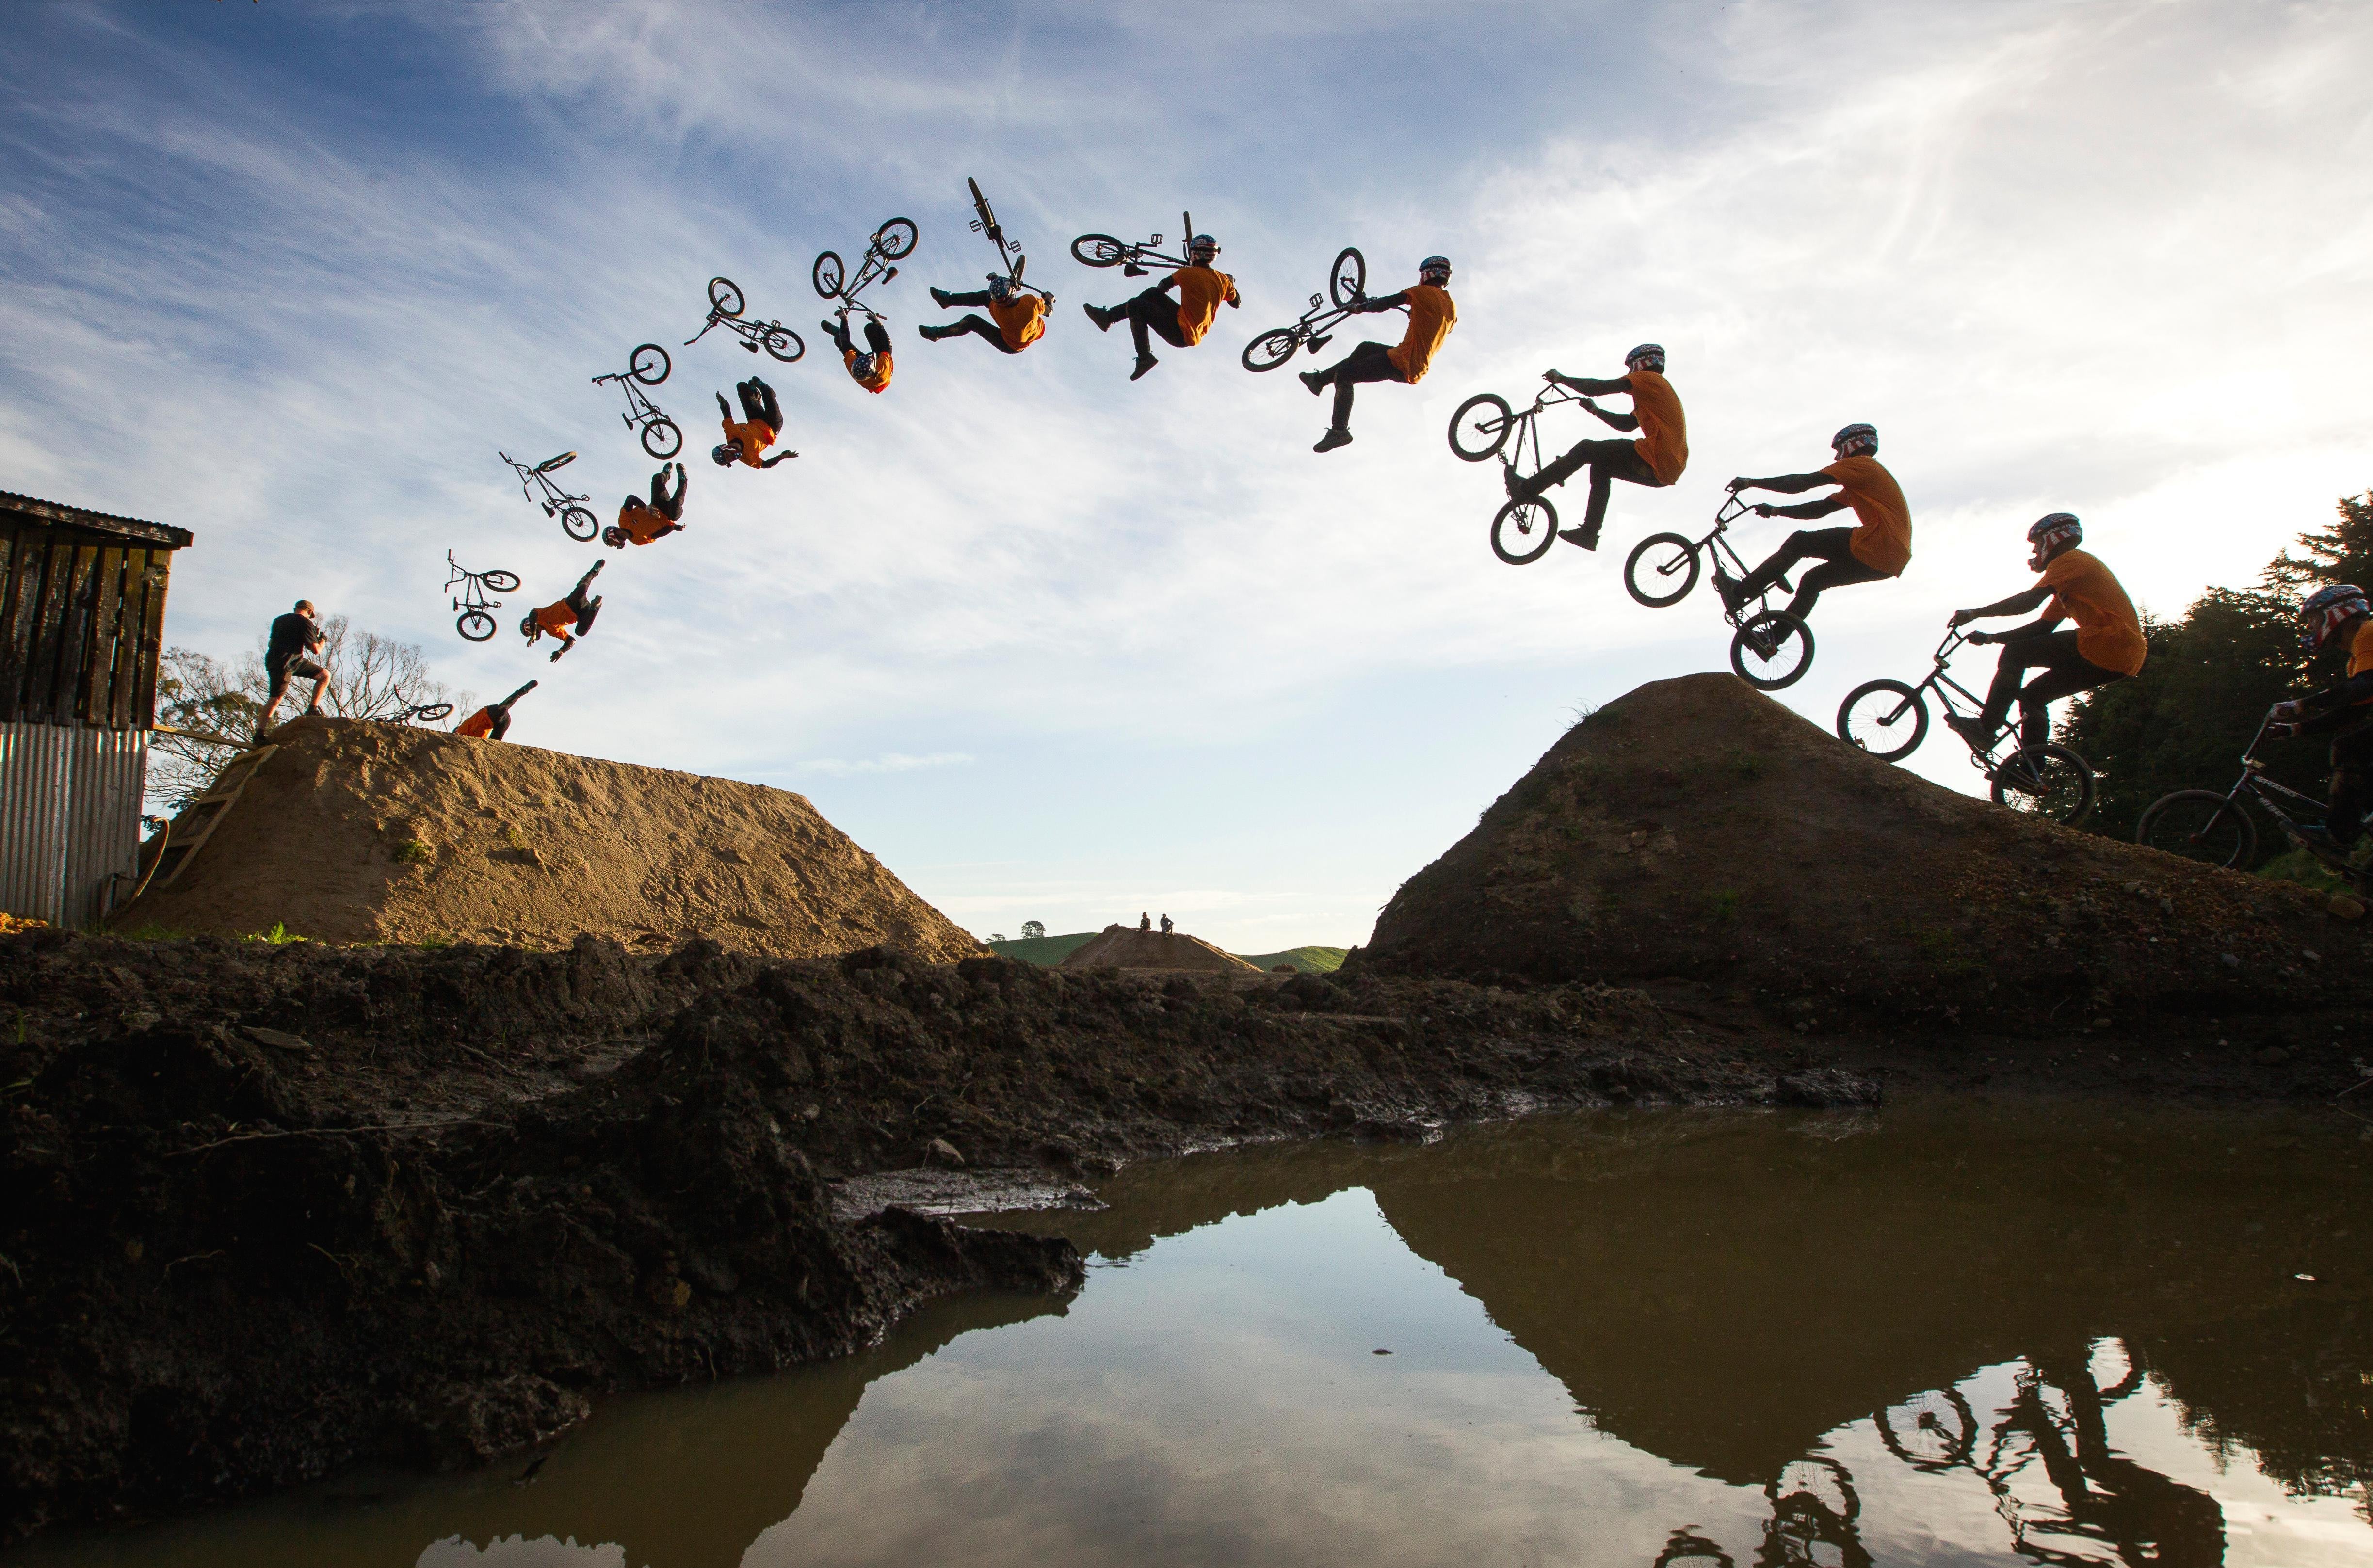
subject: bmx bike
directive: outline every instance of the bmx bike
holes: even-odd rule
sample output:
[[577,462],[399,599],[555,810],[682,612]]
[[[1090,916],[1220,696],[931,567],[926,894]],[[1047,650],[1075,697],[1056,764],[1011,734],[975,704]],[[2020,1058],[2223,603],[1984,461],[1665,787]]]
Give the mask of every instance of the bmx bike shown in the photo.
[[997,219],[990,204],[975,180],[968,177],[967,181],[976,215],[968,225],[970,231],[985,235],[996,248],[1000,267],[1014,287],[1038,294],[1051,304],[1054,297],[1045,290],[1026,284],[1023,280],[1027,259],[1019,242],[1007,238]]
[[859,308],[859,293],[875,282],[885,284],[894,278],[898,270],[893,263],[913,252],[918,240],[917,226],[910,218],[894,217],[883,223],[869,239],[856,273],[848,276],[839,253],[827,250],[818,254],[812,269],[812,283],[821,297],[840,299],[845,307]]
[[1161,250],[1165,236],[1156,231],[1146,242],[1126,242],[1109,235],[1092,233],[1075,238],[1070,251],[1079,263],[1098,269],[1119,266],[1127,277],[1147,276],[1150,264],[1175,270],[1189,265],[1194,228],[1190,213],[1183,213],[1178,255],[1174,257]]
[[2137,823],[2135,842],[2197,861],[2234,869],[2247,869],[2255,861],[2258,830],[2243,806],[2246,799],[2273,817],[2284,835],[2360,891],[2373,879],[2373,868],[2360,868],[2302,838],[2299,822],[2281,804],[2285,800],[2302,814],[2322,819],[2329,815],[2325,804],[2265,776],[2265,763],[2255,755],[2274,717],[2271,710],[2240,757],[2242,775],[2228,791],[2220,793],[2204,789],[2178,790],[2159,798],[2144,810]]
[[[1932,671],[1917,685],[1884,679],[1865,682],[1849,693],[1838,711],[1834,728],[1841,738],[1883,761],[1898,761],[1918,748],[1929,728],[1928,698],[1933,697],[1948,718],[1973,719],[1983,710],[1982,699],[1949,676],[1948,662],[1970,640],[1963,629],[1949,625],[1934,656]],[[2075,750],[2055,742],[2031,747],[2008,745],[2016,730],[2006,728],[1981,748],[1969,740],[1973,763],[1987,779],[1994,804],[2074,827],[2089,813],[2096,797],[2097,776],[2089,763]]]
[[590,496],[571,494],[551,476],[578,457],[574,450],[563,453],[534,465],[525,464],[498,450],[498,456],[514,470],[521,483],[524,497],[539,505],[547,516],[556,517],[569,538],[581,541],[592,540],[600,528],[594,514],[584,505]]
[[460,567],[450,549],[448,552],[449,577],[444,588],[450,591],[457,589],[451,606],[457,612],[457,630],[467,641],[483,642],[491,639],[498,625],[490,611],[500,607],[501,600],[488,596],[514,592],[520,587],[520,579],[508,570],[496,569],[474,573]]
[[[730,279],[713,276],[707,286],[710,310],[704,326],[684,346],[695,344],[713,330],[721,326],[742,340],[742,347],[754,354],[763,350],[778,363],[794,364],[804,355],[805,344],[800,335],[776,319],[761,322],[742,319],[746,301],[740,288]],[[665,379],[664,354],[660,379]]]
[[1979,1433],[1978,1420],[1967,1399],[1956,1388],[1928,1389],[1874,1413],[1873,1421],[1882,1443],[1890,1454],[1918,1471],[1942,1473],[1971,1462]]
[[1734,493],[1726,496],[1707,536],[1694,541],[1678,533],[1662,532],[1644,538],[1628,556],[1623,573],[1626,589],[1638,603],[1655,609],[1677,604],[1691,591],[1708,563],[1724,604],[1724,617],[1735,628],[1730,656],[1735,672],[1759,690],[1778,690],[1793,684],[1808,670],[1816,648],[1813,634],[1804,619],[1771,604],[1771,593],[1793,591],[1783,577],[1749,600],[1734,602],[1731,590],[1748,575],[1748,568],[1726,536],[1729,525],[1753,509]]
[[[652,459],[663,461],[674,457],[683,448],[682,430],[653,403],[642,389],[664,382],[672,366],[666,352],[655,343],[638,344],[630,359],[628,370],[592,377],[592,384],[616,383],[623,390],[628,407],[621,421],[629,428],[638,430],[642,447]],[[582,538],[592,538],[590,530]]]
[[[1529,447],[1532,471],[1543,466],[1537,426],[1538,416],[1547,409],[1584,401],[1582,394],[1552,382],[1537,396],[1531,407],[1518,413],[1505,400],[1493,393],[1476,394],[1458,406],[1449,425],[1449,440],[1454,454],[1465,461],[1479,462],[1500,456],[1511,485]],[[1509,500],[1493,518],[1490,537],[1494,553],[1505,563],[1521,565],[1542,558],[1557,539],[1557,509],[1545,496]]]
[[405,703],[401,692],[395,692],[392,699],[400,705],[392,711],[370,715],[371,721],[399,726],[415,723],[427,724],[440,721],[450,716],[454,710],[454,704],[449,702],[417,704]]
[[1338,254],[1331,270],[1328,295],[1311,294],[1308,308],[1294,325],[1272,330],[1254,339],[1244,350],[1240,360],[1246,370],[1260,374],[1283,365],[1304,346],[1315,355],[1331,341],[1332,331],[1366,303],[1364,258],[1356,248],[1347,247]]

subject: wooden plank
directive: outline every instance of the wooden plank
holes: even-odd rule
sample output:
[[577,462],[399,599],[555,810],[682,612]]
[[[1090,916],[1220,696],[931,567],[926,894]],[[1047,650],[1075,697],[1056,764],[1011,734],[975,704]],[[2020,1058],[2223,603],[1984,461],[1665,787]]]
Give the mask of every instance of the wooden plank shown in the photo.
[[[146,608],[148,594],[147,573],[151,552],[145,550],[129,550],[125,552],[121,616],[118,635],[120,653],[107,723],[118,730],[135,726],[134,714],[135,699],[143,674],[142,659],[146,621]],[[161,561],[165,552],[156,552]]]
[[142,629],[137,646],[137,683],[128,721],[134,727],[147,728],[154,721],[157,674],[162,649],[162,632],[171,554],[167,549],[151,552]]
[[119,630],[123,598],[123,581],[126,552],[111,546],[100,550],[93,581],[92,607],[83,683],[77,707],[78,715],[89,724],[103,726],[110,725],[113,682],[121,656]]
[[[157,885],[163,888],[172,884],[227,815],[263,761],[276,750],[276,746],[263,746],[240,755],[225,767],[207,794],[191,805],[177,819],[168,853],[179,852],[178,858],[164,871]],[[182,842],[182,822],[202,809],[208,811],[204,820],[192,824],[192,837]]]
[[11,596],[0,625],[0,720],[15,720],[22,714],[27,700],[35,635],[42,597],[47,552],[44,529],[23,528],[15,537],[10,572]]
[[67,723],[78,714],[86,666],[89,654],[89,631],[93,616],[97,570],[100,552],[97,543],[83,543],[74,550],[69,591],[58,633],[59,644],[55,679],[50,692],[52,723]]
[[76,553],[73,545],[53,539],[44,552],[42,588],[32,634],[22,714],[24,722],[53,723],[53,698],[57,677],[60,632],[65,620]]

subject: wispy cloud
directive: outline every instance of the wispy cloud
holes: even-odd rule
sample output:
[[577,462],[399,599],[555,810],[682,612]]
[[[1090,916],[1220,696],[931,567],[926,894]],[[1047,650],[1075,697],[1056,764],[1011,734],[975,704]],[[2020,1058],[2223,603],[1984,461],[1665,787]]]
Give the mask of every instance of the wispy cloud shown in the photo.
[[904,772],[923,769],[941,768],[968,764],[976,761],[969,753],[947,752],[918,756],[890,752],[873,758],[852,761],[834,758],[810,760],[799,765],[805,771],[836,776],[871,773]]

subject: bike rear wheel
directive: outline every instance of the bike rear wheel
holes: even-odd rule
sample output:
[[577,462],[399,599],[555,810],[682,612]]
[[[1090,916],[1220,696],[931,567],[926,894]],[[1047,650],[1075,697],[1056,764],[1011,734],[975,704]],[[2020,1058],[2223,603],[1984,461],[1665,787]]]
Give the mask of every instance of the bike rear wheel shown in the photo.
[[1553,505],[1545,498],[1508,501],[1495,517],[1490,528],[1490,542],[1493,552],[1503,563],[1521,565],[1537,560],[1545,554],[1557,539],[1557,516]]
[[1995,769],[1991,781],[1993,803],[2024,814],[2042,817],[2073,827],[2087,816],[2095,799],[2096,779],[2089,763],[2072,749],[2055,743],[2018,749]]
[[1449,425],[1449,442],[1455,456],[1471,462],[1488,459],[1501,451],[1513,426],[1514,415],[1510,405],[1496,394],[1483,393],[1469,398],[1457,408]]
[[1696,545],[1680,534],[1666,532],[1651,535],[1633,548],[1624,568],[1626,591],[1639,603],[1649,608],[1666,608],[1678,602],[1691,592],[1701,570]]
[[654,386],[663,383],[672,371],[672,359],[664,348],[655,343],[645,343],[637,346],[630,359],[630,373],[636,380],[645,385]]
[[494,569],[479,575],[479,580],[485,588],[495,593],[508,593],[517,591],[520,586],[520,580],[516,574],[501,569]]
[[918,242],[918,229],[912,219],[901,216],[888,220],[876,230],[871,238],[871,245],[885,260],[895,261],[903,259],[914,250]]
[[707,295],[713,309],[719,315],[730,318],[739,318],[745,308],[744,296],[731,280],[720,276],[712,278],[707,286]]
[[812,283],[821,297],[831,298],[838,296],[846,280],[845,264],[836,251],[825,250],[818,255],[812,269]]
[[780,363],[795,363],[802,357],[805,352],[804,342],[797,333],[787,328],[777,326],[768,329],[764,335],[763,343],[767,354]]
[[1734,634],[1730,657],[1736,673],[1759,691],[1774,691],[1792,685],[1808,670],[1815,652],[1814,637],[1805,621],[1784,610],[1765,610],[1749,617]]
[[1268,371],[1284,364],[1293,356],[1301,343],[1300,334],[1293,329],[1280,328],[1264,333],[1247,344],[1241,356],[1241,362],[1246,370],[1257,373]]
[[438,703],[418,707],[412,710],[410,716],[413,721],[423,723],[434,723],[450,716],[454,710],[451,703]]
[[1874,1423],[1884,1446],[1897,1458],[1916,1469],[1939,1474],[1970,1461],[1979,1430],[1977,1419],[1966,1398],[1954,1388],[1923,1392],[1875,1414]]
[[498,628],[492,615],[484,610],[473,610],[465,612],[457,618],[457,630],[463,638],[474,642],[483,642],[490,639]]
[[2136,843],[2209,865],[2244,870],[2254,862],[2257,836],[2254,823],[2236,800],[2212,791],[2193,789],[2173,792],[2148,806],[2137,822]]
[[593,540],[599,530],[598,521],[590,511],[581,506],[570,505],[560,513],[559,519],[566,534],[573,540],[582,541]]
[[1071,254],[1079,263],[1094,268],[1107,268],[1119,264],[1127,256],[1128,247],[1115,238],[1107,235],[1093,233],[1077,237],[1071,244]]
[[1330,296],[1335,306],[1343,308],[1364,297],[1366,274],[1364,259],[1360,250],[1347,246],[1338,254],[1330,273]]
[[[666,460],[674,457],[681,449],[683,442],[682,431],[671,419],[661,415],[646,423],[641,429],[641,444],[649,455],[657,460]],[[591,538],[590,532],[579,537]]]
[[1895,679],[1875,679],[1854,689],[1841,703],[1834,724],[1840,738],[1879,760],[1892,762],[1912,752],[1923,740],[1930,719],[1918,689]]

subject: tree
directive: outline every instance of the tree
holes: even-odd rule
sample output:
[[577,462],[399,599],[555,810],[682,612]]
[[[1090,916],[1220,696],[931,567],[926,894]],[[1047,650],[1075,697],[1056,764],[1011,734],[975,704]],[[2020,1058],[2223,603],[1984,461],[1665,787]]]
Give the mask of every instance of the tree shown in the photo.
[[1023,922],[1021,928],[1022,935],[1024,939],[1038,939],[1046,936],[1046,928],[1042,922],[1034,920]]
[[987,938],[988,942],[993,944],[1005,942],[1009,940],[1005,934],[992,932]]

